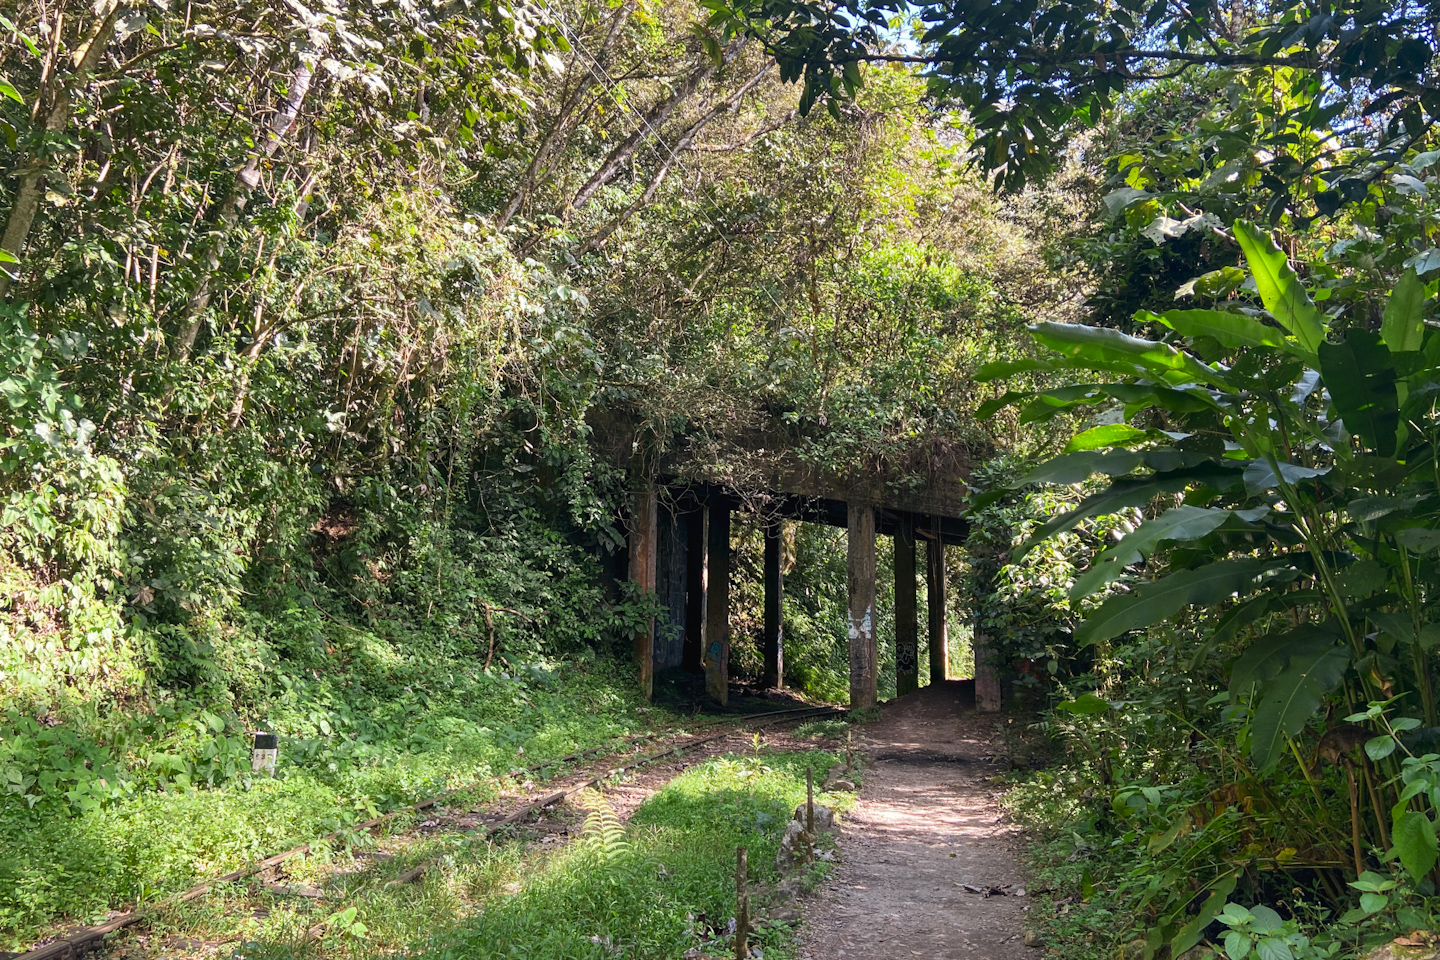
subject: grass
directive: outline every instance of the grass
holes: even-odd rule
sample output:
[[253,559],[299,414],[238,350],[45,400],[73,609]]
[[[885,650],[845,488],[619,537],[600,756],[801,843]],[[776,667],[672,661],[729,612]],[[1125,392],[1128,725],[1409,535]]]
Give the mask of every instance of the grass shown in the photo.
[[[736,910],[734,875],[737,846],[748,847],[751,883],[772,884],[777,880],[773,863],[784,826],[805,795],[805,767],[824,770],[839,759],[830,753],[814,751],[799,753],[765,753],[717,758],[687,771],[642,805],[625,831],[618,831],[602,805],[591,815],[584,835],[524,882],[514,895],[492,904],[470,922],[432,943],[423,953],[438,960],[485,960],[523,956],[537,960],[606,960],[619,955],[637,960],[674,958],[695,947],[716,947]],[[762,924],[754,939],[769,957],[785,958],[791,934],[788,926]],[[826,795],[826,801],[844,806],[845,797]]]
[[[483,839],[456,834],[423,837],[404,847],[395,859],[378,861],[346,850],[288,863],[284,884],[314,883],[325,894],[322,901],[276,895],[256,881],[232,885],[195,905],[169,910],[143,933],[126,936],[109,948],[112,955],[137,960],[173,954],[180,939],[192,944],[184,953],[261,960],[343,956],[350,960],[381,960],[398,952],[431,960],[484,960],[522,956],[534,960],[674,960],[696,946],[717,957],[727,953],[728,921],[735,915],[735,848],[747,846],[757,929],[752,939],[773,960],[791,958],[792,927],[763,919],[778,880],[773,861],[784,826],[805,795],[805,767],[823,771],[839,759],[825,751],[775,752],[762,748],[745,754],[715,758],[687,769],[642,805],[622,827],[599,793],[584,798],[585,811],[554,810],[551,822]],[[436,866],[417,883],[388,888],[385,883],[422,859],[437,856]],[[843,811],[854,801],[850,794],[823,794],[817,799]],[[568,844],[544,842],[563,823],[575,837]],[[824,860],[811,867],[806,882],[818,882],[830,868]],[[305,930],[323,926],[319,940],[306,940]]]
[[[151,902],[249,862],[449,788],[467,788],[472,799],[493,798],[503,779],[525,767],[564,756],[668,719],[661,711],[637,713],[637,701],[607,669],[574,665],[510,676],[438,662],[439,676],[412,673],[367,686],[352,676],[313,678],[293,702],[306,704],[304,711],[277,705],[270,726],[283,734],[279,779],[251,778],[246,768],[210,787],[184,771],[195,771],[208,742],[239,739],[197,734],[190,725],[168,738],[93,738],[114,762],[101,772],[130,777],[132,786],[124,795],[82,809],[56,800],[57,791],[38,804],[14,791],[0,796],[0,949],[21,950],[58,921],[95,922],[112,909]],[[75,765],[73,747],[64,743],[41,745],[28,759],[19,755],[19,737],[0,743],[0,768],[46,772],[46,765]]]

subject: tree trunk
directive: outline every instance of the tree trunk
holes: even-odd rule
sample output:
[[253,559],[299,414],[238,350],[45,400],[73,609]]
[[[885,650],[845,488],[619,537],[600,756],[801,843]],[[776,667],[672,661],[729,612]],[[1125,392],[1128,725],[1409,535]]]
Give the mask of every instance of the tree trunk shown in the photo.
[[[113,36],[120,9],[118,0],[104,0],[97,11],[100,21],[73,54],[73,68],[68,78],[56,78],[53,72],[58,64],[52,64],[47,86],[55,90],[49,109],[44,112],[43,128],[47,134],[57,132],[69,123],[73,106],[73,90],[83,85]],[[19,166],[19,183],[0,243],[0,247],[20,260],[23,256],[41,199],[45,192],[45,168],[42,158],[26,156]],[[7,272],[0,271],[0,297],[7,296],[13,281]],[[36,108],[40,107],[48,91],[43,89],[37,93]]]
[[[312,80],[312,69],[303,59],[293,74],[288,94],[271,122],[259,147],[253,151],[237,177],[231,192],[220,205],[219,220],[210,242],[200,254],[202,260],[208,262],[212,270],[217,267],[225,248],[225,234],[238,220],[261,178],[260,162],[273,157],[294,125]],[[185,307],[186,321],[173,348],[175,358],[182,361],[188,358],[198,336],[204,313],[213,296],[213,277],[207,273]]]

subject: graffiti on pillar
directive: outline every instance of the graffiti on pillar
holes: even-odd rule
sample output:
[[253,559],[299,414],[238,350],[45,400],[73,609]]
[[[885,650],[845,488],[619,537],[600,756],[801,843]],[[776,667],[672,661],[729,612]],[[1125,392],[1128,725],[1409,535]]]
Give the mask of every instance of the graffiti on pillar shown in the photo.
[[848,635],[850,640],[860,639],[862,636],[867,639],[873,636],[873,612],[872,608],[867,607],[864,616],[858,624],[852,619],[849,625]]
[[897,644],[896,651],[896,664],[897,672],[901,674],[912,675],[917,673],[918,661],[917,644]]

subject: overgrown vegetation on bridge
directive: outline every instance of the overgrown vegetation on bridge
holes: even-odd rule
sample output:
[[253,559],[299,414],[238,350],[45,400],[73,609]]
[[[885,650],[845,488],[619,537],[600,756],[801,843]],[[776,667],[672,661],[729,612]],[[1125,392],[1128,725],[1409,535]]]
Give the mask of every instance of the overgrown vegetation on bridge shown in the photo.
[[[1100,956],[1131,940],[1149,956],[1176,956],[1207,939],[1234,957],[1337,956],[1435,922],[1440,776],[1435,668],[1440,539],[1440,338],[1432,324],[1438,277],[1435,8],[1430,4],[930,4],[880,0],[577,4],[21,2],[0,16],[0,129],[9,149],[0,191],[0,411],[0,941],[20,945],[51,924],[174,891],[226,864],[435,790],[500,774],[519,752],[554,756],[630,729],[640,716],[623,671],[631,637],[655,609],[614,577],[628,479],[594,442],[588,418],[603,411],[646,424],[656,450],[759,427],[790,431],[816,465],[859,469],[955,444],[994,459],[976,471],[971,544],[951,565],[974,625],[1000,645],[1002,670],[1041,715],[1056,761],[1011,798],[1064,855],[1054,928],[1071,956]],[[795,687],[835,697],[846,677],[844,570],[833,533],[804,530],[787,551],[787,658]],[[247,730],[281,733],[284,777],[263,785],[249,776]],[[738,523],[737,600],[757,595],[759,537]],[[734,606],[737,673],[755,668],[756,612]],[[724,452],[714,474],[742,477],[755,465]]]

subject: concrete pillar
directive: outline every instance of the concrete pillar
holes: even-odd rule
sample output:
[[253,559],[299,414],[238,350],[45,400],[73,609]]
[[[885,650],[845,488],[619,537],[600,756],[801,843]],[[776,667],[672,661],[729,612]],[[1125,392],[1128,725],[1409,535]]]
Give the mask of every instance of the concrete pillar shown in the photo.
[[783,641],[783,577],[782,568],[783,520],[773,519],[764,526],[764,560],[763,577],[764,599],[763,623],[764,685],[768,688],[784,687]]
[[847,532],[849,620],[848,629],[850,664],[850,707],[860,709],[874,705],[877,699],[878,662],[876,637],[875,590],[876,568],[875,537],[875,513],[872,505],[847,504]]
[[973,650],[975,662],[975,686],[977,710],[982,713],[998,712],[1001,708],[1001,691],[996,653],[990,638],[979,630],[977,626],[973,633]]
[[700,673],[703,657],[707,575],[706,551],[707,513],[702,507],[686,513],[685,518],[687,544],[686,549],[686,588],[684,642],[682,666],[687,672]]
[[[629,579],[644,593],[653,595],[656,589],[657,563],[658,502],[654,485],[647,480],[641,482],[634,492],[629,543]],[[634,655],[639,671],[639,680],[645,697],[650,699],[653,690],[654,654],[654,623],[653,618],[635,634],[633,645]]]
[[707,694],[724,706],[728,701],[728,665],[730,646],[729,629],[730,525],[730,506],[724,502],[718,502],[710,506],[707,536],[707,569],[706,612],[702,666],[705,674]]
[[916,547],[913,515],[902,514],[894,538],[894,590],[896,685],[897,696],[903,696],[918,689],[918,648],[916,561]]
[[946,587],[945,545],[940,537],[938,518],[936,519],[933,538],[927,541],[926,559],[928,615],[928,631],[930,680],[932,684],[940,683],[947,679],[948,656],[948,637]]

